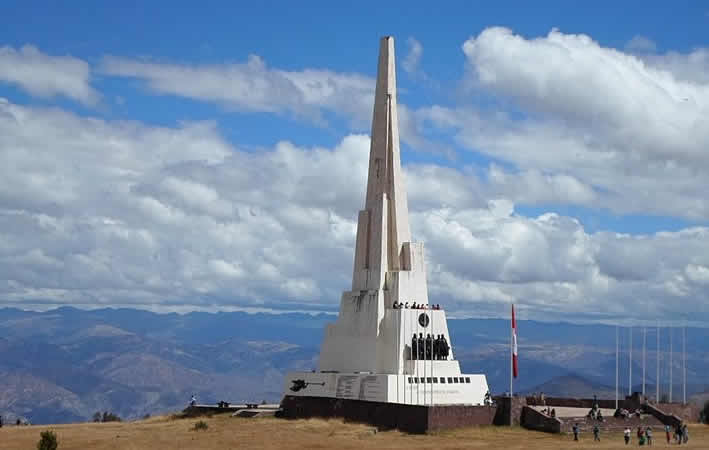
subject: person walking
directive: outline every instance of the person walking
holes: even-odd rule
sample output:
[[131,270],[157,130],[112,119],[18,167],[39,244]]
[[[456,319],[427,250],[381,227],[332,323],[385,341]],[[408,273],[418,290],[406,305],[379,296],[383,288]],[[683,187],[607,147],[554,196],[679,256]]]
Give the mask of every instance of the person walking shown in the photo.
[[671,428],[669,424],[665,425],[666,440],[668,445],[671,443]]
[[625,431],[624,429],[624,440],[626,445],[628,445],[630,440],[631,430],[629,427],[626,427]]
[[644,432],[640,426],[636,428],[638,429],[637,430],[636,434],[638,439],[638,444],[639,446],[643,446],[645,443],[645,437]]
[[579,441],[579,430],[578,423],[575,423],[573,427],[572,426],[572,430],[574,437],[574,441]]
[[598,425],[594,425],[593,429],[594,441],[599,441],[600,443],[600,427],[599,429]]
[[688,428],[686,424],[684,424],[682,428],[682,442],[683,440],[684,444],[687,444],[688,442],[689,437]]
[[645,435],[648,447],[652,445],[652,428],[649,426],[648,426],[645,431]]

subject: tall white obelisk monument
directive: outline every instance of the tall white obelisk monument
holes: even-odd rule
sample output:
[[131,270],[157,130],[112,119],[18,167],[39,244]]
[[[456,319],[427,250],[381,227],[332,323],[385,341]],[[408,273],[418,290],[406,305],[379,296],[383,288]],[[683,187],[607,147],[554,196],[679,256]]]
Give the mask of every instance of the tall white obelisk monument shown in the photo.
[[[367,189],[364,209],[359,212],[358,218],[352,287],[342,294],[338,319],[326,328],[319,361],[319,371],[289,373],[286,378],[286,395],[344,398],[371,401],[423,404],[481,404],[488,387],[484,375],[462,375],[451,350],[444,358],[435,354],[432,342],[441,335],[450,343],[445,311],[441,309],[405,309],[393,307],[394,303],[428,305],[424,244],[411,242],[406,191],[401,168],[396,91],[394,41],[392,37],[381,38],[371,137]],[[411,342],[414,335],[422,337],[431,352],[418,353],[422,344]],[[420,347],[413,354],[412,347]]]
[[368,181],[365,208],[359,212],[355,250],[352,289],[342,294],[339,320],[327,328],[320,359],[320,370],[337,370],[342,372],[363,371],[395,373],[397,359],[391,348],[392,342],[383,334],[382,323],[386,315],[386,309],[392,307],[394,301],[427,304],[428,300],[423,244],[412,243],[409,224],[407,198],[401,170],[396,93],[396,82],[393,37],[381,38],[370,148]]

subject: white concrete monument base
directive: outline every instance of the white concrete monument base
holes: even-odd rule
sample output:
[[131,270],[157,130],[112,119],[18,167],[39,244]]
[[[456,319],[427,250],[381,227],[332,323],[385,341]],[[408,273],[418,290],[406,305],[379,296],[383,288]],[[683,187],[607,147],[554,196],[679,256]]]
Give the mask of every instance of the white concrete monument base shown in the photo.
[[[335,370],[325,370],[310,372],[289,372],[285,379],[285,395],[340,398],[345,399],[420,405],[448,405],[452,404],[483,405],[488,386],[485,375],[479,374],[462,374],[458,361],[454,360],[451,349],[447,360],[411,360],[411,338],[416,334],[437,336],[442,335],[450,342],[444,310],[389,309],[385,313],[380,332],[385,344],[381,350],[395,363],[400,360],[399,370],[391,373],[380,373],[367,371],[349,372],[339,372]],[[358,352],[356,339],[351,339],[352,345],[340,346],[342,359],[347,359],[349,354]],[[420,320],[422,314],[430,319]],[[429,323],[424,328],[421,323]]]

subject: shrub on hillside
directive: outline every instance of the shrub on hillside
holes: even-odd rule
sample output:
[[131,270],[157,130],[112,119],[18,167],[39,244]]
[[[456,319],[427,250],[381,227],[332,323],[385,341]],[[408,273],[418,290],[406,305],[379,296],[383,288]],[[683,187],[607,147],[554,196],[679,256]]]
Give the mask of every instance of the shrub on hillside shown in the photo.
[[103,413],[99,412],[94,413],[92,417],[93,422],[120,422],[123,420],[119,416],[111,412],[105,411]]
[[701,411],[700,412],[699,420],[700,422],[705,424],[709,424],[709,400],[707,401],[706,401]]
[[194,430],[198,431],[200,430],[204,430],[208,429],[208,424],[205,422],[201,420],[197,422],[196,422],[194,426]]
[[47,430],[40,433],[40,439],[37,444],[37,450],[56,450],[58,447],[58,440],[56,435],[52,430]]

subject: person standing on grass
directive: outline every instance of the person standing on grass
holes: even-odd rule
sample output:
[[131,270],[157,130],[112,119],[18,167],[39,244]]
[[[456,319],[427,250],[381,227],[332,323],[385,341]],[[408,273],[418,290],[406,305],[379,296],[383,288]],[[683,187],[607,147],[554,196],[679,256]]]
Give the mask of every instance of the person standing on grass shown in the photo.
[[572,429],[574,437],[574,441],[578,441],[579,440],[578,435],[579,437],[579,430],[578,423],[575,423]]
[[643,446],[645,443],[645,437],[644,432],[640,426],[637,429],[638,446]]
[[598,426],[599,425],[594,425],[593,430],[594,437],[594,441],[599,441],[600,443],[600,430]]
[[631,429],[629,427],[626,427],[625,431],[624,429],[624,440],[626,445],[628,445],[630,440]]

